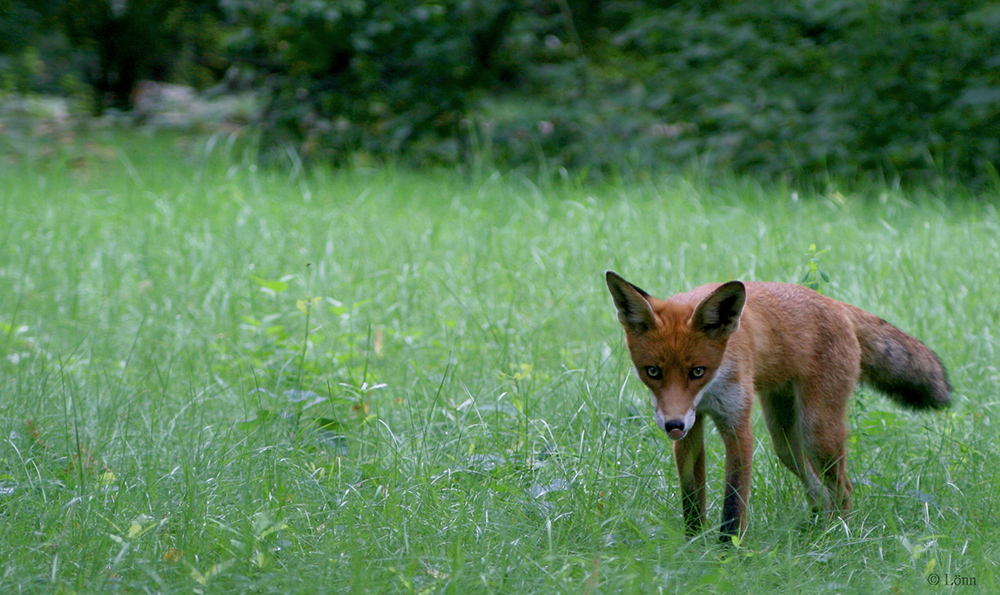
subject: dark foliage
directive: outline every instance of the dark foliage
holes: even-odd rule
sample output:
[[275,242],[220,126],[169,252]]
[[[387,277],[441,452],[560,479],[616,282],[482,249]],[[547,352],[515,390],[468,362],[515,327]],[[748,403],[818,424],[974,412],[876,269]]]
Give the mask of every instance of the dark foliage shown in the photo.
[[672,123],[689,126],[692,153],[739,169],[772,173],[803,170],[853,174],[856,168],[902,174],[921,172],[961,172],[966,175],[989,175],[1000,160],[1000,8],[993,2],[911,0],[904,2],[854,0],[828,3],[766,1],[721,3],[710,12],[689,2],[664,11],[649,11],[614,39],[616,47],[644,65],[655,64],[643,82],[646,106]]
[[133,93],[139,80],[173,81],[200,86],[217,83],[230,62],[221,52],[223,33],[218,21],[222,14],[216,0],[0,0],[0,54],[7,54],[7,69],[0,60],[0,72],[5,72],[5,86],[21,91],[74,93],[80,84],[91,88],[94,108],[98,113],[107,108],[132,108]]
[[345,158],[356,151],[402,157],[416,162],[468,160],[470,145],[501,165],[536,164],[603,170],[624,166],[649,169],[692,162],[778,176],[820,173],[851,176],[863,171],[894,177],[945,173],[973,178],[992,176],[1000,154],[1000,9],[992,1],[846,0],[838,2],[734,1],[594,2],[590,0],[482,2],[232,1],[227,5],[238,22],[246,23],[242,56],[268,75],[270,127],[299,142],[304,154]]
[[463,120],[470,108],[474,92],[497,82],[503,67],[496,63],[496,51],[502,41],[513,13],[513,2],[424,2],[408,0],[346,0],[325,2],[260,0],[232,0],[226,4],[232,18],[244,26],[231,43],[240,64],[253,67],[262,77],[270,100],[265,117],[268,127],[283,138],[298,141],[304,154],[342,160],[359,149],[375,155],[395,155],[419,147],[445,161],[458,160]]
[[808,175],[919,177],[941,174],[975,180],[995,179],[1000,156],[1000,5],[988,0],[762,0],[758,2],[727,0],[201,0],[0,0],[0,58],[5,88],[51,90],[72,75],[93,87],[97,107],[128,107],[138,79],[172,80],[204,87],[220,81],[261,90],[266,98],[262,136],[273,146],[294,146],[303,157],[341,162],[359,154],[423,164],[489,160],[500,166],[533,165],[602,172],[622,167],[653,169],[691,163],[781,177]]

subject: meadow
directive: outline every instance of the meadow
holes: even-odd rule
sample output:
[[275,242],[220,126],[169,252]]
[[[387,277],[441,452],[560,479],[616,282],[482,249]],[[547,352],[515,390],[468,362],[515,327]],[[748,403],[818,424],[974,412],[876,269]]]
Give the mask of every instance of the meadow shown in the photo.
[[[1000,228],[995,195],[951,196],[941,189],[904,190],[887,185],[854,192],[807,192],[743,178],[699,174],[622,177],[602,183],[498,172],[404,171],[358,165],[341,170],[259,167],[253,149],[232,137],[150,136],[104,132],[41,155],[0,160],[0,357],[0,593],[892,593],[997,592],[1000,581],[1000,442],[1000,371]],[[801,485],[777,462],[758,412],[749,531],[736,546],[719,547],[714,528],[695,540],[685,539],[670,442],[652,426],[648,396],[632,372],[603,274],[610,268],[660,297],[704,283],[732,279],[817,283],[822,292],[874,312],[931,345],[949,368],[955,404],[944,412],[913,414],[862,388],[851,407],[849,473],[855,487],[851,514],[830,524],[811,522]],[[722,446],[713,428],[708,435],[709,516],[717,523],[722,495]]]

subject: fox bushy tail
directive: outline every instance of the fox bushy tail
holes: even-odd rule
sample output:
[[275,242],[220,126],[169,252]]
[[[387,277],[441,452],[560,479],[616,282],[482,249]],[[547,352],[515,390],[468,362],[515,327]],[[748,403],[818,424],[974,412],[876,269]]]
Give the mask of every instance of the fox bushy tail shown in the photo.
[[861,346],[861,381],[885,394],[901,405],[914,409],[940,409],[949,405],[951,388],[945,368],[935,353],[918,340],[878,317],[859,309],[853,308],[856,332]]

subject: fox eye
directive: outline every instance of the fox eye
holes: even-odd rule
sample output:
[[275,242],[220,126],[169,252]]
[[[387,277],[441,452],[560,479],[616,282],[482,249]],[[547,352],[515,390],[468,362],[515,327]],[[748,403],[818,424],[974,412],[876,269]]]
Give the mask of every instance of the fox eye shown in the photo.
[[706,372],[706,368],[701,366],[697,366],[692,368],[689,373],[690,377],[693,379],[697,379],[703,377]]
[[662,372],[660,368],[656,366],[645,366],[645,372],[649,378],[654,379],[658,379],[662,377]]

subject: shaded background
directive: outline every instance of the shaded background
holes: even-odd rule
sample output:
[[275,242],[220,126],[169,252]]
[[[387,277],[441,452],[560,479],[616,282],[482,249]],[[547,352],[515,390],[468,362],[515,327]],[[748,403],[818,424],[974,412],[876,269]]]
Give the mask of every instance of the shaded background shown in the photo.
[[341,163],[360,158],[421,165],[486,163],[499,167],[562,167],[587,174],[696,165],[781,178],[822,175],[908,179],[946,176],[977,184],[995,182],[1000,155],[1000,4],[984,0],[703,1],[493,0],[287,0],[0,0],[0,83],[5,98],[55,95],[72,98],[77,110],[91,114],[128,113],[141,106],[149,81],[186,85],[211,98],[252,91],[255,109],[239,113],[239,124],[254,124],[266,150],[292,150],[301,159]]

